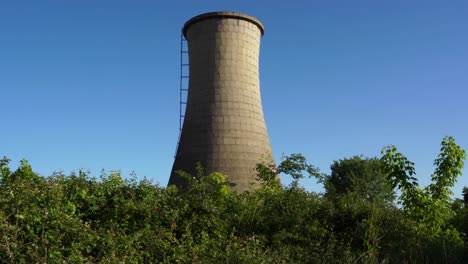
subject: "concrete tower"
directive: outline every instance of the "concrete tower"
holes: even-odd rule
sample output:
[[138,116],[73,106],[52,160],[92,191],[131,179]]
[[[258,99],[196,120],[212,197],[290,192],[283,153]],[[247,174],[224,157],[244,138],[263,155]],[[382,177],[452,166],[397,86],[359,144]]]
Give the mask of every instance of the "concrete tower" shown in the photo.
[[179,143],[170,178],[168,183],[184,188],[186,181],[175,172],[181,170],[194,174],[195,162],[200,162],[205,169],[205,173],[220,172],[227,175],[229,181],[235,184],[233,188],[239,191],[249,190],[249,182],[254,181],[256,164],[262,162],[272,162],[273,158],[263,113],[261,101],[259,81],[259,53],[260,39],[264,32],[263,26],[256,18],[243,14],[231,12],[215,12],[204,14],[194,17],[184,24],[183,33],[188,42],[189,60],[189,84],[186,111]]

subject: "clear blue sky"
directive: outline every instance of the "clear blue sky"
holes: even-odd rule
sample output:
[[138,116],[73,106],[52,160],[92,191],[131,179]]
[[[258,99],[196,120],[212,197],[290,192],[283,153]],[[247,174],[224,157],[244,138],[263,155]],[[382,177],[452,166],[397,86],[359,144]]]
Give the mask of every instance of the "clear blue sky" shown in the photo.
[[[0,119],[0,154],[11,158],[15,167],[22,158],[28,159],[36,172],[45,176],[61,169],[66,173],[81,168],[89,169],[96,177],[102,170],[121,170],[124,176],[134,171],[139,178],[145,176],[166,186],[172,164],[178,133],[178,107],[180,30],[185,21],[200,13],[225,10],[247,13],[258,18],[265,26],[265,34],[261,44],[260,73],[264,112],[275,157],[279,161],[282,154],[301,153],[312,163],[327,173],[333,160],[357,155],[376,156],[385,145],[394,144],[416,165],[417,175],[422,185],[427,185],[443,136],[452,135],[463,148],[468,149],[468,5],[467,1],[295,1],[133,1],[108,0],[28,1],[0,1],[0,102],[2,113]],[[468,175],[463,175],[455,188],[456,196],[460,196],[461,188],[468,185]],[[314,180],[302,181],[310,190],[321,190]]]

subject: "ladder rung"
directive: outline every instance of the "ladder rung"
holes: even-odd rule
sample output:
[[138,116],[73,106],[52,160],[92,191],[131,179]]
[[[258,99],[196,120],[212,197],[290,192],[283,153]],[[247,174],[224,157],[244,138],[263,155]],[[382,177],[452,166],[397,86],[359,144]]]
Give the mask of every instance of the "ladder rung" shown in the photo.
[[189,76],[181,76],[181,78],[189,78]]
[[188,89],[181,89],[181,91],[188,91]]
[[188,103],[184,102],[179,102],[182,104],[186,105]]
[[181,66],[189,66],[189,64],[181,64]]
[[188,53],[188,51],[181,51],[181,53]]

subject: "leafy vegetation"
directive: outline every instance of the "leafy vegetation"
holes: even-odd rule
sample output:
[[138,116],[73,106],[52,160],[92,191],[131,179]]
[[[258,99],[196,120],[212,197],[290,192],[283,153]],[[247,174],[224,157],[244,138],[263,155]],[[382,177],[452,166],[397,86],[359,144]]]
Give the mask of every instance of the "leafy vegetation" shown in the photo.
[[[436,168],[429,186],[420,188],[415,177],[414,165],[393,146],[384,148],[381,158],[365,158],[357,156],[336,161],[331,166],[331,175],[326,175],[308,163],[302,155],[294,154],[285,158],[279,165],[261,164],[257,167],[257,175],[261,183],[257,189],[242,193],[232,192],[224,175],[217,173],[206,175],[199,166],[197,175],[185,175],[190,181],[190,187],[182,192],[173,186],[163,188],[147,180],[123,179],[118,173],[102,174],[96,178],[83,171],[66,175],[59,173],[44,178],[35,173],[25,160],[15,171],[10,170],[8,158],[0,159],[0,261],[4,263],[30,262],[37,263],[87,262],[114,263],[355,263],[462,263],[468,259],[467,241],[468,223],[468,187],[464,191],[464,198],[452,200],[451,188],[461,173],[466,155],[450,136],[442,140],[440,156],[433,162]],[[298,183],[302,177],[314,177],[325,186],[325,193],[321,194],[308,191]],[[289,186],[281,186],[276,179],[278,173],[288,174],[294,179]],[[395,205],[395,189],[399,189],[401,194]]]

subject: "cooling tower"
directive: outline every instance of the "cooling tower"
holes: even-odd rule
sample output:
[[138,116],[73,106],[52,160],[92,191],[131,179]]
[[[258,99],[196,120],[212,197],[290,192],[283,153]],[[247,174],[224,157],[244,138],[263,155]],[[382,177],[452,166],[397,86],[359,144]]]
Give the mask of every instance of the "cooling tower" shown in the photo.
[[231,12],[215,12],[204,14],[194,17],[184,24],[183,33],[188,42],[189,62],[189,84],[185,116],[174,163],[169,181],[169,185],[173,184],[182,188],[186,187],[186,181],[175,172],[181,170],[195,175],[195,165],[198,161],[205,169],[206,174],[213,172],[220,172],[227,175],[229,181],[234,184],[233,188],[241,192],[249,189],[249,182],[254,182],[256,164],[262,162],[273,163],[273,157],[263,113],[261,101],[259,81],[259,55],[260,39],[264,31],[263,25],[255,18],[247,15]]

